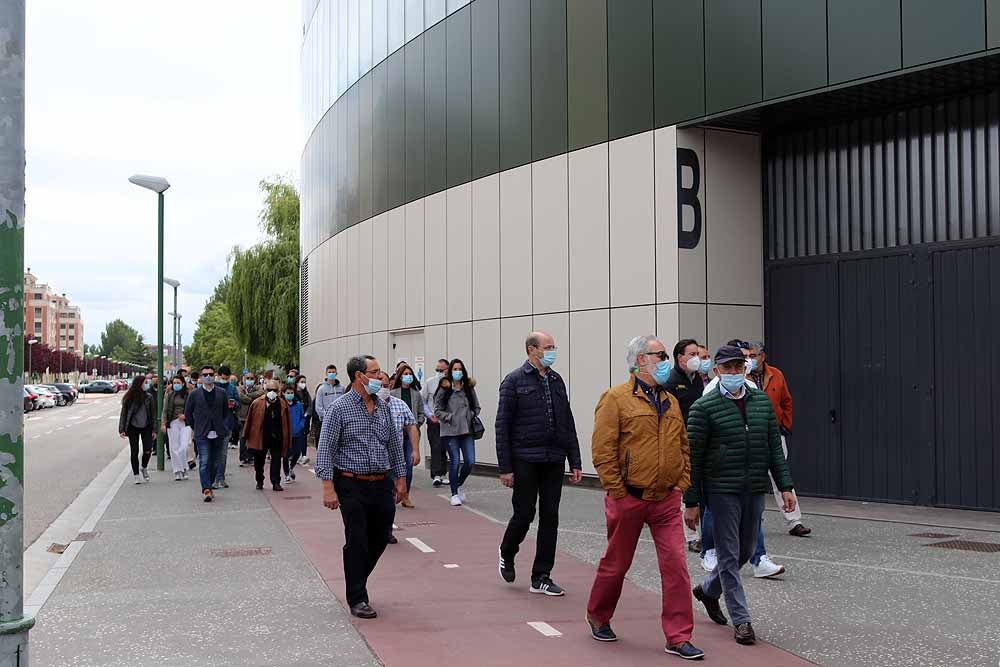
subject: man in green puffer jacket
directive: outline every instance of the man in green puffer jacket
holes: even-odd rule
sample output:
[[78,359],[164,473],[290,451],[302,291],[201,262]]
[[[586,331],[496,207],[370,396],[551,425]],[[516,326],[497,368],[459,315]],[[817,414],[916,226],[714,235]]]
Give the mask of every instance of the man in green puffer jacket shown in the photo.
[[714,359],[720,378],[717,391],[711,391],[694,403],[690,410],[687,425],[691,456],[691,485],[684,497],[686,524],[693,529],[698,523],[700,502],[705,502],[711,510],[718,565],[693,592],[715,623],[728,624],[720,608],[719,599],[723,593],[735,630],[735,640],[741,644],[754,644],[755,638],[740,577],[740,569],[753,555],[764,502],[764,495],[770,491],[769,471],[781,492],[786,513],[794,509],[793,483],[781,447],[780,432],[770,399],[763,391],[752,389],[745,384],[745,360],[741,348],[726,345],[717,350]]

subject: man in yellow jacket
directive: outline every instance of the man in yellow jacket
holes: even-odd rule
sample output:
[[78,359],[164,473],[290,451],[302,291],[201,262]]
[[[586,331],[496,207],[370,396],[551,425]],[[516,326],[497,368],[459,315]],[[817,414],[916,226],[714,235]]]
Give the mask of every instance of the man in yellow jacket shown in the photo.
[[606,391],[598,402],[592,439],[592,459],[606,493],[605,510],[608,532],[608,547],[599,565],[588,603],[587,620],[595,640],[614,642],[617,638],[610,624],[643,527],[648,524],[654,541],[661,576],[662,598],[661,624],[666,640],[665,652],[689,659],[698,659],[705,654],[690,643],[693,627],[693,608],[687,593],[690,587],[680,506],[682,494],[690,485],[690,454],[685,426],[677,400],[664,389],[672,365],[662,341],[652,336],[639,336],[628,344],[627,359],[630,375],[627,381]]

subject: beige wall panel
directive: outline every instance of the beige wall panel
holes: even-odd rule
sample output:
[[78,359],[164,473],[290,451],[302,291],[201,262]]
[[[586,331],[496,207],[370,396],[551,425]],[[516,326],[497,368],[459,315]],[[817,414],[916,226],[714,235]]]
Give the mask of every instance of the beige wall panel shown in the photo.
[[[710,234],[713,210],[710,201],[712,193],[707,190],[707,180],[706,175],[712,166],[706,164],[705,153],[705,131],[699,128],[677,130],[676,139],[678,148],[690,149],[697,155],[699,185],[697,195],[701,207],[702,217],[701,235],[697,246],[692,249],[683,248],[678,250],[678,301],[704,302],[706,298],[705,264],[707,238]],[[690,206],[684,206],[681,211],[683,229],[689,231],[695,228],[694,209]],[[681,182],[684,188],[694,188],[695,176],[692,169],[683,168],[681,174]],[[674,239],[678,238],[675,230]]]
[[[388,298],[387,281],[372,279],[373,299],[372,332],[385,331],[388,325]],[[384,257],[388,252],[389,245],[388,238],[388,215],[384,213],[372,218],[373,230],[373,256]]]
[[571,309],[606,308],[610,303],[610,269],[609,184],[608,143],[604,143],[570,153],[568,158],[569,188],[569,286]]
[[424,297],[425,319],[427,324],[437,324],[445,322],[447,318],[447,194],[443,191],[425,198],[425,233],[424,256],[425,293]]
[[653,164],[653,132],[647,132],[611,142],[609,149],[610,197],[610,217],[613,222],[613,231],[610,242],[611,290],[611,306],[623,306],[653,303],[655,298],[655,238]]
[[610,384],[617,384],[624,381],[629,371],[626,362],[626,354],[629,341],[636,336],[655,334],[656,324],[655,306],[643,306],[639,307],[611,309],[611,343],[610,347],[611,373]]
[[678,252],[677,215],[677,131],[675,127],[667,127],[654,131],[655,172],[656,264],[657,303],[672,303],[678,301]]
[[591,439],[594,410],[601,395],[610,385],[611,369],[610,344],[610,310],[602,310],[575,312],[570,314],[570,335],[573,342],[574,353],[570,362],[571,373],[575,380],[570,389],[571,403],[579,439],[584,472],[594,473],[591,451]]
[[473,266],[472,279],[473,301],[472,313],[473,319],[479,320],[500,317],[500,176],[496,174],[472,182],[472,200],[473,222],[472,240],[473,246]]
[[[388,297],[388,326],[390,330],[405,328],[406,298],[402,277],[395,273],[391,275],[385,271],[381,271],[373,279],[381,279],[387,281]],[[388,250],[385,266],[403,266],[405,253],[405,212],[403,207],[399,207],[388,212]]]
[[424,199],[405,205],[405,278],[400,288],[405,290],[406,298],[405,327],[418,327],[424,325],[424,280],[423,255],[425,228],[425,220]]
[[569,308],[568,265],[568,162],[566,154],[532,163],[532,239],[533,313],[563,312]]
[[477,462],[496,464],[495,433],[494,429],[498,398],[498,388],[502,378],[500,362],[500,321],[496,319],[473,322],[472,326],[473,338],[473,355],[471,368],[477,381],[477,395],[482,406],[481,418],[486,429],[484,437],[476,443],[476,454]]
[[501,265],[500,278],[501,313],[503,317],[529,315],[532,311],[532,268],[531,227],[531,164],[500,173],[500,261]]

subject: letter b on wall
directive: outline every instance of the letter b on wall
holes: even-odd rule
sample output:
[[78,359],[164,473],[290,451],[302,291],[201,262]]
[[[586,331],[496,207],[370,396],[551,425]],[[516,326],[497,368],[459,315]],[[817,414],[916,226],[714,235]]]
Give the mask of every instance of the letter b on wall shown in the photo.
[[[678,247],[685,249],[695,249],[700,241],[702,226],[702,208],[698,196],[700,188],[700,166],[697,153],[689,148],[677,148],[677,201]],[[684,229],[684,207],[690,207],[694,224],[691,229]],[[685,167],[691,171],[692,178],[690,187],[684,187],[684,180],[683,176]]]

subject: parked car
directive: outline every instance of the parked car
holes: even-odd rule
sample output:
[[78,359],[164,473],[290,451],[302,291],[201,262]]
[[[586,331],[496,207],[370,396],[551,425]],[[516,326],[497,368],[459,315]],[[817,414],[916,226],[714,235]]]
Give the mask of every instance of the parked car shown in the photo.
[[26,387],[37,396],[35,403],[36,409],[56,407],[56,397],[53,392],[40,385],[31,385]]
[[41,386],[50,391],[53,395],[57,406],[61,407],[69,404],[73,402],[73,394],[71,388],[63,389],[60,387],[68,387],[68,385],[46,384]]
[[32,412],[35,408],[35,403],[36,395],[31,392],[26,388],[23,388],[24,398],[24,413]]
[[78,392],[71,384],[65,383],[57,383],[52,385],[64,394],[67,404],[71,404],[78,398]]
[[113,394],[117,392],[118,390],[113,382],[102,380],[94,380],[96,381],[81,385],[81,391],[84,393],[108,393]]

